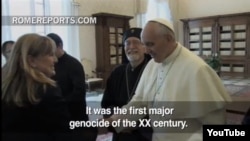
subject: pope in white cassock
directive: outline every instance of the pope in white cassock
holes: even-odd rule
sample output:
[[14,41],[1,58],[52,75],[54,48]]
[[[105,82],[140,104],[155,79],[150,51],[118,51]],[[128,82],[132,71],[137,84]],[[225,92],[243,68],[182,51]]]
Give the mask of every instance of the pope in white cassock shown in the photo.
[[[222,82],[214,70],[207,65],[201,58],[184,47],[175,40],[175,34],[173,26],[168,21],[161,19],[154,19],[149,21],[148,21],[143,30],[141,36],[142,41],[146,47],[147,53],[151,55],[152,59],[145,68],[135,93],[131,101],[123,107],[129,111],[130,107],[142,108],[146,107],[151,120],[150,123],[154,130],[153,141],[202,141],[202,125],[207,124],[226,124],[225,111],[225,105],[232,100],[231,99],[224,87]],[[111,122],[119,119],[138,120],[144,116],[144,114],[128,114],[124,115],[114,115],[107,119]],[[125,127],[115,127],[116,132],[121,132]],[[165,114],[154,111],[156,109],[164,109],[159,111],[165,111]]]

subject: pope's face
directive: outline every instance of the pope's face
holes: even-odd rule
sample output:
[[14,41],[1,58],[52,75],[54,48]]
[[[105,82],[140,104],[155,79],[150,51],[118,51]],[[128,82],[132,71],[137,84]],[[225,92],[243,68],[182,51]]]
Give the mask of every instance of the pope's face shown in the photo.
[[146,48],[146,53],[150,54],[152,58],[153,58],[155,62],[159,63],[163,62],[166,57],[170,54],[172,50],[169,48],[169,44],[170,42],[168,41],[166,36],[168,36],[169,35],[165,35],[159,32],[159,25],[156,24],[158,23],[149,22],[145,27],[142,32],[141,37],[142,37],[142,41]]

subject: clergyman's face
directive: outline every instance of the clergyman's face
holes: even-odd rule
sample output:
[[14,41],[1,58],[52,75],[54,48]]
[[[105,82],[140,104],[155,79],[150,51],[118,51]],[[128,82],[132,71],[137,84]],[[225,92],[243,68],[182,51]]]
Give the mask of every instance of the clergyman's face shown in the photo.
[[57,46],[55,53],[55,55],[58,59],[60,56],[60,50],[62,50],[58,47]]
[[8,61],[9,58],[14,45],[15,44],[9,43],[6,45],[6,51],[5,49],[4,55]]
[[145,51],[144,45],[142,43],[139,38],[134,37],[131,37],[127,38],[124,44],[124,47],[125,53],[127,57],[127,58],[130,62],[133,61],[139,61],[144,57]]

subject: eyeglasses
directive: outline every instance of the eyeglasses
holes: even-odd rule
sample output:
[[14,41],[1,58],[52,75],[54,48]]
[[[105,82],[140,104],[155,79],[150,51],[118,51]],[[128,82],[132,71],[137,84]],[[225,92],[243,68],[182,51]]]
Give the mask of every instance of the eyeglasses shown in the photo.
[[133,44],[133,45],[138,46],[138,45],[142,45],[141,41],[137,40],[133,40],[131,41],[125,41],[124,46],[127,47]]

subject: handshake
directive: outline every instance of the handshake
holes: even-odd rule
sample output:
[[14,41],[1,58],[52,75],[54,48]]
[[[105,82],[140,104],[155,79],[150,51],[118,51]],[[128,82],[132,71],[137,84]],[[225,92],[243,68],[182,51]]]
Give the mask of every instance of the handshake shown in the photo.
[[107,134],[109,132],[109,128],[112,128],[112,124],[110,124],[114,121],[113,120],[112,118],[101,118],[103,119],[99,119],[99,121],[103,121],[105,124],[106,125],[108,126],[98,126],[98,135],[105,134]]
[[[110,117],[108,118],[104,118],[97,120],[106,124],[104,125],[106,126],[99,126],[97,127],[98,133],[98,135],[106,134],[110,132],[116,132],[131,133],[131,131],[135,129],[134,127],[127,127],[127,125],[124,129],[123,127],[125,127],[120,124],[121,123],[121,119],[119,119],[115,120]],[[120,127],[122,128],[119,128]]]

